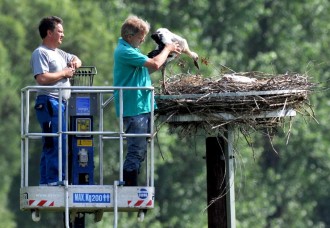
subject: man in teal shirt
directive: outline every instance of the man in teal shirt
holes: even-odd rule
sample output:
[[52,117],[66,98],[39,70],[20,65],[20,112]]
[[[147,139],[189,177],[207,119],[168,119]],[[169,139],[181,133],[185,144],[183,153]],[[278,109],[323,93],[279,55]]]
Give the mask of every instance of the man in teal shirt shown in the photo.
[[[119,43],[114,55],[114,60],[115,64],[114,69],[114,86],[141,87],[151,87],[151,81],[149,73],[148,68],[144,67],[144,63],[148,60],[147,56],[142,54],[138,48],[134,48],[126,41],[122,38],[119,38]],[[151,111],[150,102],[150,97],[151,93],[147,90],[125,90],[123,96],[124,94],[124,102],[123,104],[124,116],[135,116],[140,114],[147,113]],[[116,113],[119,117],[119,101],[120,100],[116,99]]]
[[[166,45],[162,52],[153,58],[149,58],[140,52],[139,47],[144,41],[147,34],[149,33],[150,27],[149,23],[136,16],[129,16],[122,25],[121,30],[121,35],[114,53],[114,86],[129,87],[151,87],[151,81],[150,74],[160,69],[165,62],[168,55],[172,52],[180,54],[180,47],[178,43]],[[136,134],[145,134],[150,132],[151,93],[149,90],[125,90],[123,93],[123,120],[125,129],[125,133]],[[144,137],[127,137],[127,152],[124,164],[123,171],[125,185],[130,186],[137,186],[137,177],[140,171],[141,162],[145,159],[147,148],[147,139]],[[119,96],[118,91],[115,91],[116,114],[119,116]]]

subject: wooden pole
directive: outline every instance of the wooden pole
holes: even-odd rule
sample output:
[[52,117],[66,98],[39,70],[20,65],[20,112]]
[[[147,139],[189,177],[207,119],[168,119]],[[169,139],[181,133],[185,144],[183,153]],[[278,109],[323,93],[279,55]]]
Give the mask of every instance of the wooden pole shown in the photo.
[[[226,198],[226,176],[225,178],[226,172],[225,159],[226,143],[223,137],[207,137],[206,140],[206,154],[207,176],[207,205],[209,206],[207,211],[208,213],[208,228],[227,228]],[[219,198],[217,197],[222,196]]]

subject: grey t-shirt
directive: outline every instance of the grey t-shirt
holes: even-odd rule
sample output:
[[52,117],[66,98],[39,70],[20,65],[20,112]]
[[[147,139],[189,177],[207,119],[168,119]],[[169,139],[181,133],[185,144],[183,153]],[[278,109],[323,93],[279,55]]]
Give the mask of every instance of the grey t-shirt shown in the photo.
[[[67,53],[60,49],[50,49],[45,46],[41,45],[32,53],[31,61],[31,65],[34,77],[37,75],[49,72],[51,73],[60,71],[67,67],[68,63],[76,56],[71,54]],[[38,95],[46,95],[58,98],[59,96],[59,89],[38,89]],[[70,82],[68,78],[63,78],[61,80],[47,86],[63,86],[65,87],[70,86]],[[69,99],[71,94],[71,90],[62,90],[63,99]]]

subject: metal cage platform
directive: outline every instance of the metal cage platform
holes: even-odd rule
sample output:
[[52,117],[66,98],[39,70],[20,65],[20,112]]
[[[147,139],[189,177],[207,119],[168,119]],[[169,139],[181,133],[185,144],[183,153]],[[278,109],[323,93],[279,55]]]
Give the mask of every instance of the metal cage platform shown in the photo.
[[[59,130],[57,133],[40,133],[41,130],[33,131],[31,126],[30,103],[35,100],[30,95],[37,93],[39,89],[55,89],[51,86],[31,86],[21,89],[21,177],[20,200],[20,209],[24,211],[32,211],[32,220],[36,221],[40,220],[40,216],[39,211],[63,211],[65,215],[65,226],[69,228],[70,216],[75,213],[86,212],[94,213],[96,218],[95,221],[99,221],[102,217],[102,212],[114,212],[114,227],[117,227],[118,211],[140,211],[138,219],[143,220],[145,210],[154,209],[154,199],[155,195],[154,180],[154,134],[153,130],[154,114],[154,87],[126,87],[84,86],[56,87],[59,91],[59,106],[63,103],[62,95],[64,90],[70,89],[72,94],[92,94],[88,97],[98,100],[97,105],[93,105],[97,110],[97,121],[98,126],[94,129],[79,131],[71,130],[63,131],[59,123]],[[68,177],[68,164],[66,164],[66,178],[62,181],[61,169],[62,165],[61,152],[62,147],[59,147],[59,186],[31,186],[29,179],[29,169],[31,141],[41,140],[44,136],[61,137],[64,135],[69,136],[93,136],[97,143],[94,143],[90,140],[80,139],[81,146],[90,147],[94,147],[98,154],[98,177],[97,184],[85,185],[79,185],[69,184]],[[124,132],[123,117],[123,90],[142,89],[151,92],[151,104],[152,104],[150,133],[146,134],[127,134]],[[146,168],[144,172],[145,180],[144,184],[140,186],[124,186],[123,176],[124,144],[127,137],[146,137],[150,139],[148,145],[147,158],[145,162]],[[112,158],[103,153],[105,149],[118,151],[118,160],[119,174],[118,178],[110,181],[113,185],[104,184],[104,171],[103,160]],[[105,111],[114,110],[107,107],[113,105],[115,91],[118,91],[121,110],[118,119],[112,120],[112,125],[104,127],[105,119]],[[88,68],[88,73],[84,77],[88,78],[88,86],[92,83],[91,75],[95,73],[92,68]],[[71,107],[77,110],[80,109],[70,103],[70,100],[66,103],[67,107],[66,117],[67,121]],[[111,148],[105,148],[104,141],[109,141]],[[60,124],[62,118],[61,111],[59,111],[59,122]],[[83,102],[84,108],[90,102]],[[68,150],[64,155],[68,157]]]

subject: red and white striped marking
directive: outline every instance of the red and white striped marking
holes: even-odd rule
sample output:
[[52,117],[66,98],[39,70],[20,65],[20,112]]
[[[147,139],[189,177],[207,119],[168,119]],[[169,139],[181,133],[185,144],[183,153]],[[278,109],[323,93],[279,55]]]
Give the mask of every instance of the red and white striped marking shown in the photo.
[[50,206],[48,207],[54,206],[54,201],[42,200],[29,200],[29,206],[35,206],[39,207],[46,206]]
[[153,205],[153,200],[139,200],[135,201],[129,200],[128,202],[128,206],[131,207],[152,207]]

